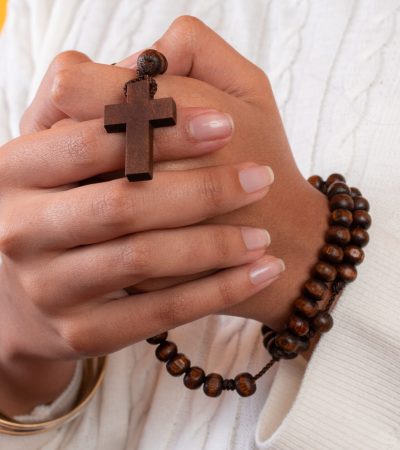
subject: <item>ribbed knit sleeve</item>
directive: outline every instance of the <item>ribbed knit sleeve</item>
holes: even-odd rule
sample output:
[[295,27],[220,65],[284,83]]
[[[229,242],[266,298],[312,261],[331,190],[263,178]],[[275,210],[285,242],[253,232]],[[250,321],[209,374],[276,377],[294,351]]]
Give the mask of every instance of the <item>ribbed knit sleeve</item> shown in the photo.
[[399,337],[400,303],[399,293],[400,275],[400,240],[377,224],[371,230],[371,241],[366,251],[366,260],[359,270],[359,277],[355,283],[348,286],[333,311],[334,325],[331,331],[322,337],[308,365],[293,361],[280,363],[270,394],[258,421],[256,439],[259,449],[299,450],[320,449],[329,450],[348,449],[395,450],[400,448],[400,341]]

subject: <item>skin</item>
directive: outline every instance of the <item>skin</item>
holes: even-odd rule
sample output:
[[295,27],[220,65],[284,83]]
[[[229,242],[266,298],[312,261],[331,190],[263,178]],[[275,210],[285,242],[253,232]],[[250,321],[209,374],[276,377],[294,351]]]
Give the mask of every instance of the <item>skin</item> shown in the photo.
[[[255,319],[277,329],[283,328],[302,283],[307,277],[321,247],[329,211],[325,197],[308,185],[295,164],[266,75],[240,55],[197,19],[182,17],[174,22],[164,36],[152,46],[167,55],[169,67],[165,75],[158,77],[159,97],[173,96],[178,106],[178,127],[158,129],[155,135],[155,177],[151,183],[127,183],[120,175],[124,160],[124,135],[104,133],[102,116],[105,104],[124,102],[121,86],[131,78],[136,54],[121,62],[117,67],[95,64],[84,55],[74,52],[63,53],[50,66],[36,97],[21,121],[22,136],[1,148],[0,246],[3,256],[0,272],[2,312],[0,338],[3,343],[0,355],[0,393],[2,411],[9,415],[27,413],[37,404],[51,401],[67,386],[78,358],[109,353],[163,331],[212,313],[230,314]],[[191,117],[211,109],[231,114],[234,124],[234,135],[217,141],[195,142],[188,133],[187,124]],[[275,176],[274,184],[247,194],[239,183],[238,171],[258,165],[272,166]],[[255,285],[249,278],[249,271],[261,263],[278,263],[272,255],[282,258],[287,266],[284,274]],[[269,247],[249,251],[244,245],[240,226],[266,228],[273,239]],[[134,295],[121,297],[120,290],[128,286]]]

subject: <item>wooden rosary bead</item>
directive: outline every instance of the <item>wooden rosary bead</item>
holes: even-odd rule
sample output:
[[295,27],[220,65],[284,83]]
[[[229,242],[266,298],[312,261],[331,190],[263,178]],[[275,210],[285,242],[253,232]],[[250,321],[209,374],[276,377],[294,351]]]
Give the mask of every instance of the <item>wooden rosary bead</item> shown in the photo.
[[269,342],[276,336],[276,332],[275,331],[271,331],[267,333],[264,336],[263,340],[263,344],[266,349],[268,349]]
[[349,228],[351,225],[353,221],[353,213],[346,209],[336,209],[331,213],[330,218],[330,225],[344,226],[345,227]]
[[351,195],[354,199],[354,197],[362,196],[361,192],[358,188],[352,187],[350,189]]
[[344,260],[355,265],[358,265],[362,263],[364,259],[365,254],[361,248],[355,245],[348,245],[344,250]]
[[368,200],[361,196],[358,196],[354,198],[354,210],[364,210],[368,212],[370,208],[370,206]]
[[327,178],[326,183],[327,188],[329,189],[330,185],[337,181],[339,181],[345,183],[346,183],[346,181],[344,177],[340,174],[335,173],[333,174],[332,174]]
[[324,296],[328,289],[327,285],[323,282],[314,278],[311,278],[304,283],[303,287],[303,291],[306,295],[312,299],[317,301],[322,300]]
[[220,374],[214,373],[210,373],[212,374],[207,375],[204,382],[203,386],[203,390],[206,395],[212,397],[218,397],[222,392],[223,383],[223,379]]
[[354,206],[354,201],[351,195],[345,194],[337,194],[333,196],[332,196],[329,203],[330,210],[333,211],[337,209],[342,209],[353,210]]
[[175,343],[168,341],[164,341],[159,344],[155,351],[156,356],[159,360],[163,362],[167,362],[170,359],[176,356],[177,352],[177,347]]
[[168,64],[166,57],[161,53],[153,49],[147,49],[138,56],[137,61],[137,68],[139,76],[148,76],[153,77],[159,74],[163,74],[167,70]]
[[168,336],[168,332],[164,332],[164,333],[159,334],[149,338],[146,341],[149,343],[153,345],[157,345],[166,340]]
[[327,312],[319,312],[313,319],[312,324],[313,328],[317,331],[323,333],[327,332],[332,328],[333,324],[333,319],[331,315]]
[[330,282],[334,280],[335,280],[337,272],[334,266],[326,262],[320,261],[316,263],[313,269],[313,273],[315,277],[323,281]]
[[297,351],[298,345],[298,338],[294,335],[288,331],[279,332],[275,339],[275,343],[279,348],[288,353],[292,353]]
[[339,194],[346,194],[351,195],[351,193],[349,187],[343,182],[337,181],[332,184],[331,184],[327,190],[327,195],[329,199],[333,197],[334,195]]
[[312,186],[320,191],[322,191],[325,183],[321,176],[315,175],[308,178],[308,181]]
[[367,245],[369,241],[369,235],[367,231],[362,228],[358,227],[351,230],[351,243],[358,246],[363,247]]
[[183,380],[185,386],[190,389],[195,390],[193,389],[198,389],[203,383],[205,379],[205,374],[204,370],[199,367],[191,367],[185,374]]
[[307,351],[310,347],[311,343],[309,338],[305,336],[300,338],[299,339],[298,352],[303,352]]
[[190,361],[184,354],[180,353],[178,353],[172,358],[167,362],[166,367],[168,372],[173,376],[179,376],[186,372],[190,367]]
[[353,225],[359,227],[366,229],[370,228],[371,222],[371,217],[367,211],[363,210],[357,210],[353,212]]
[[297,336],[303,336],[309,333],[309,323],[306,319],[295,314],[293,314],[289,317],[288,324],[288,329],[292,332]]
[[313,317],[318,313],[319,309],[318,304],[314,301],[304,297],[300,297],[295,300],[294,305],[293,305],[295,309],[303,315],[308,318],[312,318]]
[[330,226],[326,234],[326,239],[329,243],[336,244],[343,246],[349,243],[351,239],[351,235],[349,229],[345,227],[339,226]]
[[262,335],[264,335],[269,332],[272,331],[273,331],[270,327],[264,324],[263,323],[261,330]]
[[235,387],[238,394],[243,397],[247,397],[253,394],[256,390],[256,383],[253,377],[250,373],[244,372],[246,373],[241,373],[236,376],[234,380],[235,384]]
[[357,276],[357,271],[353,264],[340,264],[338,265],[337,266],[337,275],[338,279],[347,282],[351,282],[355,280]]
[[325,261],[336,264],[342,261],[344,256],[342,248],[336,245],[332,244],[325,244],[322,248],[320,252],[320,258]]

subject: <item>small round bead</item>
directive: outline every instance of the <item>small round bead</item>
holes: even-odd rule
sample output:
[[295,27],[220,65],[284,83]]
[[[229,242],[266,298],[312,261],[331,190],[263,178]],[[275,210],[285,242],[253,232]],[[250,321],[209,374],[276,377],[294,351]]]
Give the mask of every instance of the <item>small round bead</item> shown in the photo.
[[344,257],[345,261],[349,262],[355,265],[358,265],[362,263],[364,259],[364,254],[363,250],[359,247],[355,245],[348,245],[344,250]]
[[206,395],[212,397],[218,397],[222,392],[223,383],[223,379],[220,374],[212,373],[208,375],[207,375],[204,382],[203,386],[203,390]]
[[293,314],[289,317],[288,322],[288,327],[294,334],[298,336],[302,336],[306,335],[309,331],[309,324],[308,320],[301,317],[295,314]]
[[153,49],[147,49],[138,56],[137,61],[137,70],[142,77],[144,75],[155,76],[159,74],[163,74],[167,69],[168,65],[166,57],[161,53]]
[[235,377],[234,381],[235,383],[235,387],[238,394],[243,397],[247,397],[253,394],[256,390],[256,383],[253,377],[250,373],[240,373]]
[[283,331],[278,334],[275,339],[275,343],[279,348],[288,353],[296,352],[298,347],[298,338],[291,333],[287,331]]
[[314,300],[321,300],[324,296],[328,289],[327,285],[323,282],[319,280],[312,278],[311,278],[304,283],[303,288],[304,293],[309,297]]
[[166,340],[168,336],[168,332],[164,332],[164,333],[159,334],[149,338],[146,341],[149,343],[153,345],[157,345]]
[[354,198],[354,210],[362,210],[369,211],[370,207],[368,200],[361,196],[359,196]]
[[298,351],[300,352],[304,352],[307,351],[310,347],[310,343],[311,343],[309,338],[307,337],[302,337],[300,338],[299,339]]
[[179,353],[176,355],[167,362],[166,367],[168,372],[173,376],[179,376],[186,372],[190,367],[190,360],[183,354]]
[[331,184],[327,190],[327,195],[329,199],[335,195],[338,194],[346,194],[350,195],[350,191],[349,187],[343,182],[337,181],[335,183]]
[[174,357],[177,353],[177,347],[175,343],[169,341],[165,341],[161,343],[158,346],[155,351],[156,356],[160,361],[165,362]]
[[276,336],[276,332],[275,331],[271,331],[264,335],[263,342],[264,347],[268,349],[268,347],[270,340]]
[[337,273],[338,279],[347,282],[351,282],[355,280],[357,276],[357,271],[353,264],[339,264],[337,267]]
[[300,297],[295,300],[295,301],[293,305],[296,311],[300,312],[303,315],[308,318],[312,318],[313,317],[318,313],[319,309],[318,305],[316,302],[304,297]]
[[351,238],[350,232],[348,228],[339,226],[330,226],[326,234],[326,240],[330,243],[337,244],[343,246],[349,243]]
[[358,246],[363,247],[367,245],[369,241],[369,235],[367,231],[362,228],[357,227],[352,230],[351,231],[351,243]]
[[354,206],[354,202],[352,197],[350,195],[346,194],[337,194],[333,196],[332,196],[329,203],[330,210],[333,211],[337,209],[342,209],[353,210]]
[[204,370],[199,367],[191,367],[185,374],[183,380],[185,386],[190,389],[195,390],[193,389],[198,389],[203,383],[205,379],[205,374]]
[[332,328],[333,324],[333,319],[331,315],[327,312],[319,312],[318,315],[313,318],[312,325],[315,330],[323,333],[328,331]]
[[273,331],[270,327],[264,324],[263,324],[261,328],[261,332],[263,336],[264,335],[269,332],[272,331]]
[[346,181],[344,177],[340,174],[334,173],[335,174],[331,174],[326,181],[326,184],[329,190],[329,186],[335,182],[338,181],[345,183],[346,183]]
[[322,248],[320,252],[320,258],[325,261],[332,263],[338,263],[342,261],[343,259],[343,251],[339,246],[331,244],[325,244]]
[[352,187],[350,189],[351,195],[353,198],[359,196],[361,196],[362,195],[360,190],[358,188]]
[[269,345],[268,348],[268,350],[274,360],[279,361],[284,355],[284,351],[276,345],[275,340],[272,340]]
[[312,186],[320,191],[322,191],[323,187],[324,187],[324,183],[323,179],[319,176],[317,175],[315,175],[308,178],[308,181]]
[[353,216],[352,212],[346,209],[336,209],[331,213],[330,218],[330,224],[332,225],[343,226],[349,228],[351,225],[353,221]]
[[367,229],[370,227],[371,223],[371,217],[367,211],[363,210],[357,210],[353,212],[353,226],[357,226],[362,228]]
[[329,282],[334,280],[336,277],[336,270],[334,266],[326,262],[320,261],[315,264],[313,271],[314,276],[323,281]]

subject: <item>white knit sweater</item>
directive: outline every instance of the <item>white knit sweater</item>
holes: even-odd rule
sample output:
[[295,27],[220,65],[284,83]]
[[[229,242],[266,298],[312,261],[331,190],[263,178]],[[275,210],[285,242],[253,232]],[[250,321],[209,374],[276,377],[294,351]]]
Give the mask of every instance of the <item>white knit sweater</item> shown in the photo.
[[[242,0],[134,0],[10,0],[6,29],[0,39],[1,68],[0,77],[0,143],[17,136],[19,119],[52,57],[64,49],[79,49],[98,61],[110,63],[151,44],[176,16],[186,13],[200,17],[247,57],[262,67],[269,75],[297,162],[303,174],[341,172],[371,200],[373,221],[365,263],[360,267],[358,280],[347,288],[333,312],[335,327],[323,336],[308,364],[301,358],[283,362],[259,381],[256,395],[245,400],[229,392],[216,399],[206,398],[202,392],[191,392],[183,387],[181,380],[170,377],[153,355],[153,349],[146,343],[137,344],[112,355],[104,385],[81,417],[67,426],[38,436],[16,437],[0,436],[0,450],[32,449],[115,450],[203,449],[348,450],[400,450],[400,301],[397,290],[400,286],[400,81],[400,1],[396,0]],[[262,348],[258,323],[244,319],[212,316],[173,330],[172,337],[192,361],[208,370],[231,376],[243,370],[256,371],[266,362],[268,354]],[[45,417],[57,407],[64,408],[75,391],[73,382],[68,391],[51,407],[39,407],[33,413],[34,417]]]

